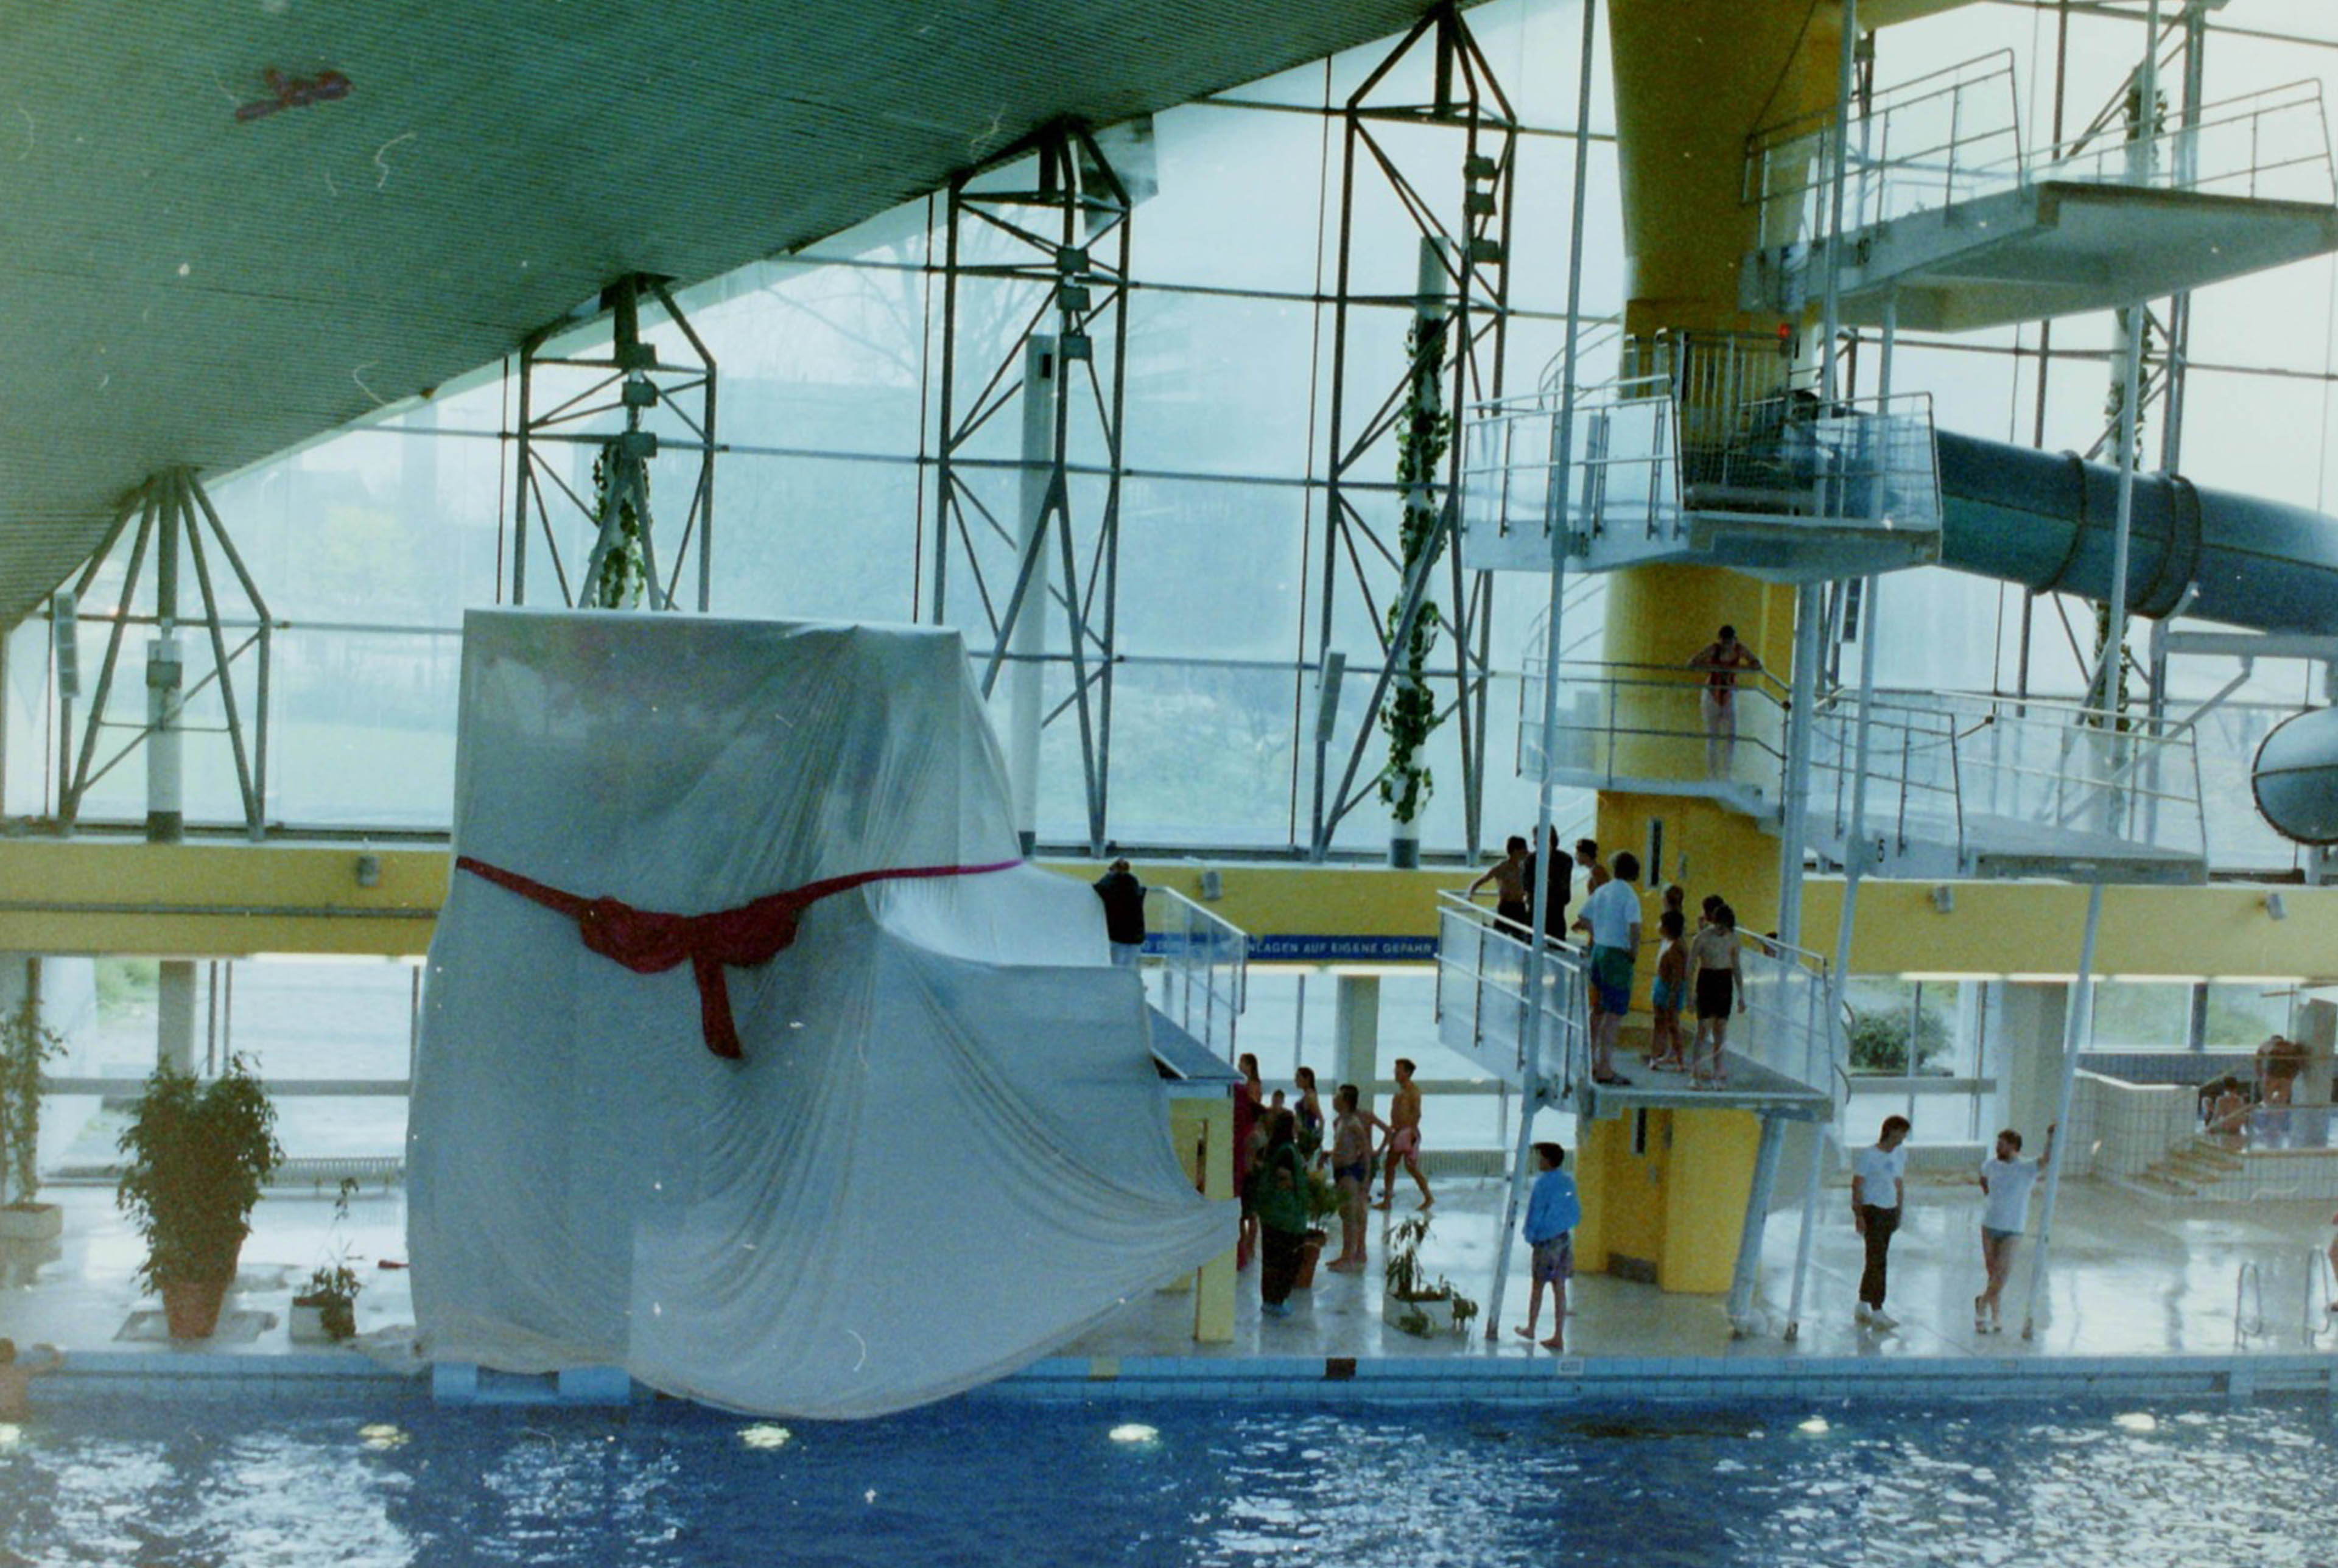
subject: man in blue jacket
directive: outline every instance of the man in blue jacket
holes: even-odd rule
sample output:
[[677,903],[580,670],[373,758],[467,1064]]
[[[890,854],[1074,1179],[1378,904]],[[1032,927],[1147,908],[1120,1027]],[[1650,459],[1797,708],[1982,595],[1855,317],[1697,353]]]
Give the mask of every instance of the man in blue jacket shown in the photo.
[[1522,1230],[1532,1249],[1532,1283],[1527,1323],[1513,1329],[1520,1337],[1533,1341],[1545,1287],[1549,1286],[1554,1298],[1554,1327],[1552,1336],[1538,1342],[1553,1351],[1563,1350],[1567,1282],[1573,1274],[1572,1230],[1580,1222],[1582,1210],[1575,1180],[1562,1169],[1566,1153],[1560,1143],[1546,1142],[1533,1144],[1541,1172],[1532,1189]]

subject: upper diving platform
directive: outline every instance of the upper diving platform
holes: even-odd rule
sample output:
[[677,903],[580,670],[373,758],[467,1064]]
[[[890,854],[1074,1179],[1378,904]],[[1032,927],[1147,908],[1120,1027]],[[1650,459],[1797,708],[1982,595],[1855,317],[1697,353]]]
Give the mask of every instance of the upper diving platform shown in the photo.
[[[1866,707],[1866,789],[1861,833],[1852,832],[1862,710],[1855,688],[1822,691],[1813,713],[1805,842],[1824,859],[1848,864],[1854,837],[1864,846],[1863,868],[1871,875],[1920,880],[2048,877],[2078,882],[2199,884],[2207,877],[2196,730],[2187,725],[2048,701],[1951,692],[1879,692]],[[1520,774],[1560,786],[1709,799],[1779,831],[1787,769],[1788,690],[1765,671],[1741,674],[1733,688],[1727,725],[1714,723],[1704,699],[1705,676],[1685,667],[1563,660],[1557,662],[1557,725],[1546,756],[1538,720],[1550,663],[1540,642],[1527,649],[1521,682]]]
[[1901,328],[1962,332],[2129,305],[2338,250],[2338,211],[2320,82],[2303,82],[2202,107],[2184,123],[2129,140],[2115,127],[2076,143],[2027,152],[2020,147],[2011,55],[2002,53],[1939,71],[1877,95],[1848,125],[1842,225],[1831,223],[1836,117],[1832,108],[1749,138],[1744,201],[1759,210],[1759,245],[1742,261],[1739,302],[1746,311],[1798,315],[1820,298],[1836,234],[1841,234],[1838,309],[1845,324],[1877,326],[1893,306]]
[[1462,563],[1472,570],[1551,571],[1553,530],[1560,530],[1564,564],[1578,571],[1606,571],[1665,562],[1719,565],[1776,582],[1818,581],[1923,564],[1939,558],[1940,500],[1930,400],[1925,395],[1822,400],[1808,370],[1798,370],[1774,338],[1733,333],[1666,332],[1621,341],[1621,374],[1568,390],[1575,366],[1557,365],[1537,393],[1474,406],[1466,423],[1461,520]]
[[[1747,936],[1741,950],[1745,1011],[1733,1021],[1724,1058],[1727,1083],[1699,1091],[1683,1075],[1630,1068],[1628,1083],[1602,1085],[1591,1079],[1586,949],[1571,945],[1546,945],[1539,991],[1541,1018],[1530,1020],[1528,969],[1532,959],[1524,935],[1480,907],[1449,893],[1440,895],[1437,1010],[1440,1042],[1510,1086],[1525,1086],[1531,1075],[1534,1102],[1602,1120],[1640,1109],[1738,1109],[1794,1120],[1827,1121],[1833,1115],[1835,1087],[1842,1081],[1837,1034],[1831,1025],[1828,967],[1816,955]],[[1533,1072],[1528,1074],[1528,1034],[1534,1035]]]
[[[2048,877],[2075,882],[2201,884],[2208,877],[2196,735],[2191,726],[2046,701],[1951,692],[1878,694],[1868,707],[1867,790],[1863,818],[1867,871],[1906,879]],[[1844,864],[1850,857],[1861,707],[1856,691],[1824,697],[1814,717],[1807,841],[1823,858]]]

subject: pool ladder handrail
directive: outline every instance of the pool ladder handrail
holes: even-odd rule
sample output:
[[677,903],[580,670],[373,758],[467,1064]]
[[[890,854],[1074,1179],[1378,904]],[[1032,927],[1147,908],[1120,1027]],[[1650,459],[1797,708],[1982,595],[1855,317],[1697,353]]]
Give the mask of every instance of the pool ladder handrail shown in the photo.
[[[2259,1261],[2248,1260],[2240,1264],[2236,1279],[2234,1344],[2236,1349],[2245,1349],[2250,1338],[2263,1338],[2266,1333],[2264,1306],[2262,1269]],[[2254,1315],[2249,1316],[2249,1306],[2254,1300]]]

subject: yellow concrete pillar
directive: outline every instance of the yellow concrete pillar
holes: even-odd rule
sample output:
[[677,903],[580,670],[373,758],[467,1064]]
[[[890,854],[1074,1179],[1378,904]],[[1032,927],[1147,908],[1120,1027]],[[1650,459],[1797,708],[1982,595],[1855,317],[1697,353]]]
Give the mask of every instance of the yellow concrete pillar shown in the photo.
[[[1626,330],[1643,338],[1660,329],[1772,330],[1776,320],[1746,318],[1737,309],[1738,266],[1758,238],[1758,211],[1743,201],[1745,141],[1750,133],[1833,103],[1842,16],[1836,5],[1754,5],[1739,0],[1611,0],[1610,19],[1626,261]],[[1614,664],[1682,665],[1727,622],[1783,681],[1792,672],[1793,592],[1714,568],[1665,566],[1618,573],[1610,580],[1604,658]],[[1693,899],[1717,889],[1739,910],[1742,927],[1761,932],[1774,923],[1777,892],[1776,843],[1737,814],[1697,800],[1606,793],[1601,799],[1598,835],[1604,850],[1629,848],[1645,859],[1651,820],[1664,820],[1664,864],[1653,873],[1671,880],[1685,856]],[[1627,773],[1654,778],[1702,779],[1706,767],[1695,681],[1685,677],[1680,685],[1636,688],[1626,725],[1687,738],[1636,742]],[[1741,711],[1741,745],[1783,750],[1776,709],[1750,702]]]
[[[1721,0],[1611,0],[1610,15],[1626,262],[1626,330],[1643,339],[1661,329],[1772,332],[1778,320],[1748,318],[1737,308],[1739,263],[1757,241],[1759,211],[1743,201],[1746,136],[1835,102],[1840,7]],[[1586,1216],[1577,1244],[1586,1267],[1655,1277],[1665,1290],[1716,1291],[1728,1288],[1758,1139],[1758,1122],[1747,1112],[1700,1110],[1629,1114],[1586,1129],[1578,1179]],[[1793,593],[1716,568],[1656,565],[1610,577],[1603,658],[1612,665],[1679,667],[1729,622],[1781,681],[1792,677]],[[1778,841],[1742,812],[1700,798],[1606,791],[1600,798],[1597,835],[1604,854],[1629,848],[1656,880],[1682,880],[1692,909],[1707,891],[1727,897],[1750,932],[1774,926],[1779,889]],[[1642,732],[1617,744],[1616,772],[1646,779],[1700,779],[1708,776],[1696,681],[1684,670],[1679,680],[1616,687],[1617,727]],[[1741,706],[1738,777],[1750,775],[1754,754],[1773,763],[1768,788],[1774,805],[1783,725],[1777,707],[1754,701]],[[1662,823],[1660,860],[1649,862],[1652,824]],[[1637,1005],[1644,1008],[1652,964],[1643,964]],[[1653,938],[1656,901],[1647,900],[1647,934]]]
[[[1172,1139],[1187,1172],[1205,1197],[1224,1200],[1233,1199],[1233,1102],[1224,1093],[1172,1098],[1169,1102]],[[1200,1343],[1225,1343],[1233,1338],[1236,1270],[1234,1248],[1230,1239],[1228,1249],[1172,1288],[1194,1289],[1194,1338]]]
[[1759,1137],[1758,1119],[1743,1110],[1635,1111],[1587,1125],[1575,1157],[1583,1218],[1575,1234],[1578,1268],[1655,1283],[1666,1292],[1713,1293],[1730,1288]]
[[1730,1289],[1759,1142],[1760,1121],[1748,1111],[1686,1110],[1672,1115],[1665,1227],[1658,1259],[1660,1283],[1666,1291],[1714,1294]]

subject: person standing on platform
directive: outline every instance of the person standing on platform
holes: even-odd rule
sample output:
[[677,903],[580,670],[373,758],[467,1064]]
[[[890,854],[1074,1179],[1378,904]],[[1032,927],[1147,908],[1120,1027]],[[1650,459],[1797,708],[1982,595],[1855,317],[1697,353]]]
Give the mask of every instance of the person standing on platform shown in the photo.
[[1611,1058],[1623,1017],[1628,1012],[1642,926],[1642,912],[1635,886],[1641,868],[1635,856],[1624,850],[1614,858],[1613,877],[1592,892],[1575,925],[1590,932],[1592,947],[1590,981],[1594,1011],[1592,1024],[1593,1077],[1596,1083],[1623,1086],[1630,1082],[1615,1073]]
[[1526,838],[1513,835],[1507,839],[1506,858],[1470,884],[1464,897],[1473,899],[1481,887],[1493,883],[1497,892],[1497,918],[1508,933],[1526,942],[1532,929],[1529,870],[1532,861]]
[[1106,874],[1093,885],[1105,910],[1113,965],[1132,969],[1138,965],[1147,936],[1144,907],[1145,887],[1133,874],[1130,862],[1125,858],[1115,859]]
[[1678,907],[1666,907],[1658,917],[1661,944],[1652,991],[1652,1029],[1647,1061],[1653,1071],[1681,1072],[1692,1065],[1685,1054],[1678,1015],[1687,998],[1688,964],[1684,912]]
[[1715,641],[1695,653],[1688,667],[1705,675],[1705,681],[1699,698],[1705,735],[1708,776],[1714,779],[1727,779],[1733,768],[1737,723],[1735,695],[1736,682],[1740,672],[1759,672],[1764,668],[1758,657],[1738,641],[1734,625],[1720,626]]
[[1541,1171],[1533,1186],[1522,1230],[1531,1248],[1532,1281],[1527,1323],[1513,1329],[1520,1338],[1534,1340],[1540,1303],[1547,1284],[1555,1297],[1552,1337],[1539,1341],[1546,1349],[1563,1351],[1567,1284],[1574,1270],[1571,1230],[1581,1222],[1582,1211],[1576,1182],[1563,1169],[1565,1150],[1557,1142],[1537,1142],[1534,1146]]
[[1859,1287],[1858,1322],[1884,1329],[1895,1328],[1898,1323],[1884,1309],[1888,1283],[1888,1259],[1891,1241],[1901,1220],[1907,1154],[1903,1144],[1912,1124],[1907,1117],[1894,1113],[1882,1122],[1877,1144],[1860,1150],[1854,1158],[1852,1200],[1855,1230],[1864,1241],[1865,1262]]
[[1522,879],[1530,905],[1537,874],[1547,867],[1548,880],[1544,929],[1547,940],[1555,946],[1566,943],[1568,927],[1567,912],[1572,898],[1573,862],[1560,852],[1556,829],[1551,829],[1547,839],[1547,854],[1529,854],[1525,864]]
[[2022,1139],[2019,1132],[2008,1128],[1998,1134],[1993,1156],[1980,1165],[1979,1181],[1986,1200],[1980,1237],[1987,1288],[1975,1300],[1975,1333],[2001,1332],[2000,1296],[2009,1274],[2019,1240],[2026,1226],[2029,1200],[2038,1179],[2051,1160],[2055,1127],[2049,1125],[2045,1147],[2035,1160],[2021,1159]]
[[[1701,926],[1689,948],[1690,987],[1696,1017],[1695,1032],[1689,1054],[1695,1088],[1725,1086],[1727,1080],[1724,1054],[1731,1010],[1745,1010],[1740,946],[1734,910],[1724,902],[1714,906],[1709,923]],[[1709,1060],[1705,1049],[1708,1039],[1712,1042]]]
[[1394,1064],[1397,1086],[1392,1096],[1385,1153],[1382,1199],[1372,1207],[1384,1211],[1391,1207],[1394,1182],[1400,1164],[1410,1174],[1422,1194],[1418,1208],[1426,1210],[1435,1202],[1420,1164],[1422,1095],[1413,1080],[1417,1066],[1410,1058],[1398,1058]]

